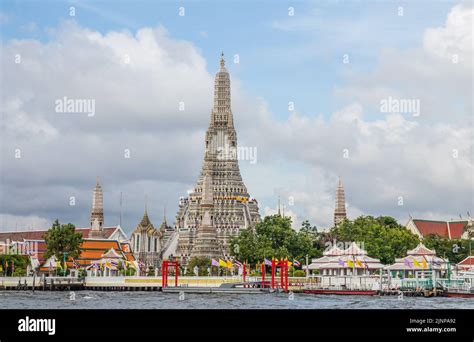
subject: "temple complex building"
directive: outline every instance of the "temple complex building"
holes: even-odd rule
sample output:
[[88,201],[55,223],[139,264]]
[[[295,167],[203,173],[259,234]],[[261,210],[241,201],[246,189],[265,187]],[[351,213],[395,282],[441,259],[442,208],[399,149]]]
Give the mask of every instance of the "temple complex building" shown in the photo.
[[473,237],[474,227],[472,218],[470,217],[466,220],[460,220],[442,221],[410,218],[405,227],[421,239],[429,235],[437,235],[451,240],[454,239],[468,239]]
[[437,256],[435,251],[427,248],[423,243],[419,243],[414,249],[407,251],[407,256],[402,258],[396,258],[395,263],[384,268],[390,273],[392,278],[397,278],[404,279],[408,278],[425,277],[425,273],[430,272],[434,272],[436,278],[444,277],[446,275],[448,267],[448,260]]
[[309,270],[316,271],[323,276],[349,276],[372,275],[375,271],[379,271],[384,267],[379,260],[368,256],[366,251],[362,249],[353,241],[346,249],[342,249],[335,245],[323,253],[323,257],[312,259],[312,263],[308,266]]
[[163,236],[161,232],[154,227],[149,218],[146,207],[143,217],[131,235],[131,243],[133,252],[136,258],[143,262],[147,266],[158,267],[161,260],[160,254],[162,246],[162,240]]
[[339,177],[339,180],[336,192],[335,210],[334,213],[334,226],[337,226],[347,218],[346,211],[346,206],[344,190],[341,179]]
[[203,166],[196,185],[187,198],[181,198],[175,224],[178,236],[176,255],[181,258],[181,263],[186,263],[192,256],[227,257],[231,252],[228,244],[230,239],[238,234],[240,230],[252,227],[260,220],[257,200],[250,198],[241,176],[237,156],[237,136],[234,125],[231,102],[230,76],[225,67],[225,61],[222,54],[220,61],[220,69],[215,76],[214,99],[214,105],[211,113],[209,126],[205,138],[205,149]]
[[[95,274],[108,275],[118,274],[118,268],[126,263],[136,268],[135,259],[128,241],[128,237],[119,225],[106,227],[104,223],[103,195],[102,188],[98,179],[93,192],[92,208],[88,227],[76,227],[75,231],[81,234],[84,240],[81,246],[81,254],[75,261],[78,266],[87,269],[89,273],[94,272]],[[45,233],[49,230],[50,226],[46,228],[38,230],[28,230],[4,231],[0,232],[0,244],[5,251],[13,249],[11,248],[26,250],[30,258],[31,268],[40,272],[53,275],[56,270],[56,261],[54,257],[46,259],[45,254],[47,247],[44,238]],[[71,259],[67,263],[68,269],[74,270],[74,266]],[[95,265],[100,271],[91,271],[90,268]]]

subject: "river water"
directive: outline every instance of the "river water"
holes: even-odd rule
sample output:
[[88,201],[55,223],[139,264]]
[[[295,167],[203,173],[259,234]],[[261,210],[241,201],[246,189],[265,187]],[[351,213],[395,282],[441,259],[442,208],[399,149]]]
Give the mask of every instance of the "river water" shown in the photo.
[[440,297],[434,298],[412,297],[405,297],[401,299],[397,296],[378,297],[374,296],[345,296],[323,295],[271,293],[261,294],[187,294],[168,293],[156,292],[103,292],[95,291],[61,292],[38,291],[34,293],[30,291],[0,291],[0,309],[474,309],[474,298],[448,298]]

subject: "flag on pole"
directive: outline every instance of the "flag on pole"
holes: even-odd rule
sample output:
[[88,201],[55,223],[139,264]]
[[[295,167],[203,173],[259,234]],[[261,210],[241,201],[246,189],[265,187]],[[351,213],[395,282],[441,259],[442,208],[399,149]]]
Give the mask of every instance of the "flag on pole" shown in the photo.
[[243,265],[240,261],[236,260],[234,262],[235,266],[238,266],[236,267],[241,268]]
[[80,268],[80,266],[74,258],[72,260],[73,265],[76,269],[79,268]]
[[233,264],[231,260],[227,260],[226,267],[227,265],[227,268],[231,269],[233,266]]
[[339,257],[338,262],[339,266],[344,267],[345,266],[345,262],[341,259]]
[[358,259],[356,259],[356,263],[359,267],[363,267],[363,263]]
[[227,267],[227,264],[224,260],[220,259],[219,260],[219,266],[222,267]]
[[422,263],[423,269],[427,268],[428,266],[425,258],[423,255]]
[[407,259],[406,257],[404,264],[409,267],[412,268],[413,268],[413,264],[408,257]]
[[265,258],[264,259],[264,264],[267,266],[271,266],[272,265],[271,261]]
[[351,260],[347,260],[346,262],[348,266],[352,268],[353,266],[354,268],[354,264]]
[[214,259],[211,259],[211,266],[215,266],[219,267],[219,262]]
[[58,260],[56,263],[56,268],[63,270],[61,269],[63,269],[60,262]]
[[421,267],[420,268],[422,267],[420,263],[414,258],[413,260],[413,264],[417,267]]
[[297,260],[293,260],[293,265],[296,267],[300,267],[301,265],[301,263]]

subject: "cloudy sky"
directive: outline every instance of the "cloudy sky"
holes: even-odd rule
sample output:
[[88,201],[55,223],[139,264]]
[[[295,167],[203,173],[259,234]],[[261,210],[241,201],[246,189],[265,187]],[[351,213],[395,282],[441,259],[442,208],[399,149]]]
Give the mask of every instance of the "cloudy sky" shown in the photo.
[[[345,186],[349,216],[369,215],[392,215],[404,224],[410,215],[420,218],[455,219],[473,212],[473,7],[472,2],[426,1],[411,2],[385,1],[259,2],[234,1],[226,5],[216,1],[155,3],[151,1],[22,2],[3,1],[0,9],[1,47],[1,177],[0,230],[46,228],[54,218],[81,226],[87,226],[95,177],[100,177],[104,189],[105,225],[119,224],[120,192],[123,196],[123,227],[130,232],[141,219],[146,196],[151,220],[159,226],[166,206],[168,221],[174,221],[178,200],[192,188],[202,166],[204,135],[210,118],[214,75],[218,68],[219,54],[224,51],[232,83],[232,104],[239,145],[257,149],[257,162],[240,161],[242,174],[251,196],[258,199],[261,215],[274,213],[278,194],[297,227],[304,218],[322,228],[332,225],[335,189],[339,175]],[[65,98],[95,100],[95,115],[56,112],[56,100]],[[389,99],[419,105],[419,116],[412,108],[383,110],[381,104]]]

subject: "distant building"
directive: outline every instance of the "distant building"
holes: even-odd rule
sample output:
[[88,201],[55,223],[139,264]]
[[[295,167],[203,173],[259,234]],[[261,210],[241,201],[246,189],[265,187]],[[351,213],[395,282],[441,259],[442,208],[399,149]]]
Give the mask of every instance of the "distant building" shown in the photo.
[[[79,257],[74,260],[80,267],[86,269],[88,276],[115,276],[119,275],[119,271],[128,267],[132,267],[138,270],[138,266],[132,253],[128,242],[120,242],[116,240],[100,239],[92,239],[86,238],[81,245],[81,253]],[[56,259],[54,256],[42,262],[39,272],[43,273],[53,273],[57,270]],[[70,258],[66,263],[69,270],[75,270],[75,265]]]
[[354,276],[371,275],[375,272],[382,269],[383,267],[379,260],[368,256],[366,251],[362,249],[354,242],[346,249],[341,249],[337,246],[334,246],[323,253],[323,257],[312,259],[312,263],[307,267],[312,271],[318,271],[321,276]]
[[444,276],[447,271],[449,260],[436,256],[436,251],[429,249],[422,243],[419,243],[414,249],[407,251],[407,256],[396,259],[394,264],[386,266],[385,269],[391,273],[392,278],[399,278],[403,279],[410,278],[416,278],[418,273],[423,279],[425,271],[429,271],[434,272],[437,278]]
[[155,268],[159,266],[162,240],[163,236],[161,232],[154,227],[149,218],[146,207],[145,206],[145,211],[141,220],[132,233],[131,240],[132,250],[136,258],[145,264],[145,267],[151,266]]
[[[104,227],[103,197],[102,188],[98,179],[93,192],[92,207],[90,221],[90,226],[85,228],[75,228],[76,232],[80,233],[85,241],[81,245],[81,254],[76,261],[80,266],[88,267],[92,265],[100,265],[102,260],[102,269],[100,274],[105,275],[104,267],[110,269],[106,273],[111,274],[109,271],[116,268],[114,258],[120,258],[122,263],[129,262],[134,263],[134,258],[128,242],[128,237],[119,225],[108,227]],[[44,238],[45,233],[49,230],[49,227],[41,230],[7,231],[0,232],[0,244],[2,253],[9,253],[13,250],[27,250],[28,256],[30,254],[31,268],[39,270],[46,273],[50,273],[56,269],[56,261],[53,256],[47,260],[44,255],[46,251],[46,244]],[[67,264],[69,268],[73,269],[72,260],[68,260]]]
[[335,208],[334,215],[334,226],[337,226],[347,218],[346,211],[346,206],[344,189],[342,183],[341,179],[339,177],[339,180],[336,192]]
[[432,234],[440,236],[445,238],[452,239],[469,239],[469,232],[474,230],[472,220],[470,217],[468,220],[448,221],[443,221],[420,219],[415,219],[411,218],[406,225],[406,228],[416,235],[421,239],[427,236]]

